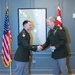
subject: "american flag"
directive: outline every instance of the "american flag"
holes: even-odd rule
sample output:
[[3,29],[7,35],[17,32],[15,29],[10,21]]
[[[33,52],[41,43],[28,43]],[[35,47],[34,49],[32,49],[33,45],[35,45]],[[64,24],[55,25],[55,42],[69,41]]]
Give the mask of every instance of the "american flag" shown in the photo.
[[59,6],[58,5],[57,14],[56,25],[62,27],[62,20],[61,17],[62,19],[61,14],[61,10]]
[[8,67],[12,61],[12,54],[11,50],[12,38],[9,24],[9,14],[8,7],[6,7],[6,11],[4,23],[3,35],[2,42],[2,57],[3,63],[5,67]]

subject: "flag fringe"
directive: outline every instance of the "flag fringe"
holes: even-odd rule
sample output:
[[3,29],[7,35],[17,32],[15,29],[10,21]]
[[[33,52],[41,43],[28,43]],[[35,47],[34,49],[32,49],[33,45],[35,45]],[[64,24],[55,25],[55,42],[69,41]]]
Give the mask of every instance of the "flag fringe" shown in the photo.
[[2,60],[5,67],[8,67],[12,61],[12,59],[9,60],[7,66],[4,62],[4,57],[2,55]]

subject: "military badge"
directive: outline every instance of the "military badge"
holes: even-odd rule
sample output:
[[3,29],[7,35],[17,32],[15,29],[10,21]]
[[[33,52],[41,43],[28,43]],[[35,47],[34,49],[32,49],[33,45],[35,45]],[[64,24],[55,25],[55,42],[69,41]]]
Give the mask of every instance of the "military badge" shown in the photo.
[[58,31],[56,30],[54,30],[53,34],[56,35],[54,34]]

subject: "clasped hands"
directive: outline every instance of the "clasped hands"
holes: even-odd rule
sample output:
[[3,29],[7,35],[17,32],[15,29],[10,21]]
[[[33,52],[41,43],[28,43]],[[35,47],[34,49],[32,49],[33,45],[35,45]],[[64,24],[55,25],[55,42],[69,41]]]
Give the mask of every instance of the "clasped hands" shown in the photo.
[[[53,53],[56,48],[55,46],[54,46],[50,46],[50,49]],[[43,47],[41,46],[37,46],[37,51],[42,51]]]
[[43,47],[41,46],[37,46],[37,51],[42,51]]

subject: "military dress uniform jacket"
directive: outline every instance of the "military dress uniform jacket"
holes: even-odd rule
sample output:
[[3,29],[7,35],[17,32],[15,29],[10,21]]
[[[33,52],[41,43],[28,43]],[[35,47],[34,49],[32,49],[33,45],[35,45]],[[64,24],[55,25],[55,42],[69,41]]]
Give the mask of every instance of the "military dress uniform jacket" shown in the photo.
[[67,41],[67,38],[66,37],[64,28],[63,28],[56,26],[52,29],[50,29],[49,33],[48,31],[48,36],[46,40],[46,42],[41,46],[44,48],[48,47],[50,45],[51,46],[55,46],[57,48],[53,51],[55,52],[52,52],[52,58],[57,59],[64,58],[68,56],[68,53],[66,45]]
[[30,43],[30,37],[28,32],[27,32],[24,28],[18,36],[18,48],[15,54],[14,59],[14,60],[24,62],[28,62],[29,60],[30,50],[36,51],[37,49],[37,47],[35,46],[31,46]]

